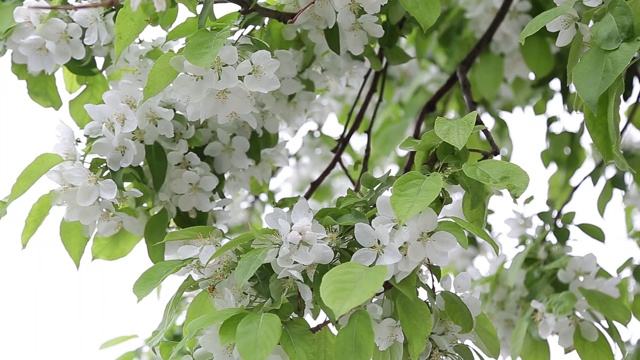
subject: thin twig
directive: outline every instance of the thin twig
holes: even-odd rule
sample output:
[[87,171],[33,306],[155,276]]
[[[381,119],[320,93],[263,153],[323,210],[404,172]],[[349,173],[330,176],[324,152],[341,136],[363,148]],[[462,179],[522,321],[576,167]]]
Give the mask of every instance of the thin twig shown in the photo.
[[[424,105],[416,119],[413,134],[414,138],[419,139],[423,123],[426,116],[435,110],[438,103],[453,87],[456,83],[458,70],[466,74],[472,65],[481,53],[488,45],[491,41],[498,28],[505,19],[513,0],[504,0],[501,6],[490,25],[483,35],[469,52],[465,58],[460,62],[454,71],[445,82]],[[415,159],[415,151],[411,151],[404,169],[405,173],[411,170]]]
[[[365,116],[365,114],[371,102],[372,97],[376,91],[378,81],[382,72],[376,71],[374,74],[371,85],[368,91],[349,131],[344,137],[340,138],[334,156],[331,161],[317,179],[313,181],[304,196],[308,200],[328,176],[339,161],[340,158],[346,149],[352,136],[359,128]],[[378,56],[382,57],[382,52],[380,52]]]
[[339,158],[338,164],[339,164],[344,173],[347,177],[351,183],[354,187],[356,186],[356,182],[352,176],[350,174],[347,168],[342,159],[343,158]]
[[[467,72],[460,67],[458,67],[456,72],[467,108],[469,112],[477,111],[477,106],[472,94],[471,85],[467,76]],[[484,127],[482,132],[489,143],[491,147],[491,151],[483,153],[482,161],[498,155],[499,155],[500,151],[491,133],[482,120],[479,114],[476,115],[475,125],[480,125]]]
[[291,19],[286,23],[291,24],[295,23],[301,14],[314,4],[315,4],[315,0],[313,0],[299,10],[292,19]]
[[348,113],[346,118],[345,123],[342,134],[341,134],[335,147],[331,151],[335,153],[340,144],[342,140],[345,136],[349,127],[350,121],[352,117],[358,102],[361,96],[366,85],[368,79],[372,71],[371,67],[366,73],[364,77],[363,81],[359,89],[355,99]]
[[226,0],[230,3],[236,4],[241,7],[240,14],[246,15],[252,13],[256,13],[260,15],[265,17],[274,19],[285,24],[295,17],[297,13],[286,12],[264,7],[255,2],[247,0]]
[[358,192],[360,190],[361,182],[364,173],[368,171],[369,163],[370,158],[371,154],[372,132],[375,120],[380,106],[383,100],[385,86],[387,77],[388,63],[386,63],[382,71],[382,78],[378,98],[374,108],[373,114],[372,114],[369,125],[366,131],[367,140],[363,160],[361,171],[358,177],[357,181],[354,185],[354,191]]
[[313,333],[315,333],[319,331],[323,328],[330,324],[331,323],[329,319],[326,319],[325,321],[311,328],[310,331]]

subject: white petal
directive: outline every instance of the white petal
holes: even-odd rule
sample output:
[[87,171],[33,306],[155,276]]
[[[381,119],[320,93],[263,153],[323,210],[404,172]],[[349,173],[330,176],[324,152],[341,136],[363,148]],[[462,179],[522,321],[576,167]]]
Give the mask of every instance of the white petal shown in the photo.
[[377,254],[375,251],[369,248],[364,248],[357,250],[353,255],[351,261],[360,263],[367,266],[371,265],[376,260]]
[[362,223],[356,223],[354,233],[357,241],[363,246],[369,248],[373,247],[376,243],[376,234],[374,229],[370,225]]

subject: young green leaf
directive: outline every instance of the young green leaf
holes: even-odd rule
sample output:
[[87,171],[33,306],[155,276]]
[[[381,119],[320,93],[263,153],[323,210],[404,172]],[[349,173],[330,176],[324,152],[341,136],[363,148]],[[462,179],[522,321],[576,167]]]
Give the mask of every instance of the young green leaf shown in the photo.
[[580,60],[573,70],[572,78],[578,94],[595,114],[599,113],[598,108],[598,100],[603,93],[613,84],[616,79],[627,67],[638,49],[640,44],[636,41],[621,44],[617,50],[607,51],[597,47],[593,47],[580,56]]
[[433,173],[428,176],[423,175],[419,172],[415,171],[411,171],[398,178],[394,184],[390,201],[396,217],[401,224],[407,221],[407,220],[425,210],[438,196],[443,186],[442,176],[438,173]]
[[160,143],[156,141],[151,145],[145,145],[145,160],[149,167],[151,174],[153,186],[156,191],[160,191],[161,188],[165,181],[167,173],[168,163],[166,151]]
[[477,115],[477,111],[473,111],[460,119],[449,119],[441,117],[437,117],[435,121],[435,125],[434,129],[437,136],[444,141],[461,150],[466,144],[473,131],[475,124]]
[[325,305],[333,311],[336,319],[373,297],[383,284],[386,276],[387,270],[387,266],[380,266],[368,267],[358,263],[352,262],[348,262],[337,266],[328,271],[322,279],[320,287],[320,295]]
[[576,1],[577,0],[572,0],[560,6],[554,7],[550,9],[539,14],[527,24],[520,34],[518,39],[521,44],[525,43],[526,38],[534,34],[547,25],[549,22],[566,13],[572,8]]
[[177,54],[172,52],[167,52],[158,58],[150,71],[147,82],[143,90],[144,101],[158,94],[168,86],[178,75],[178,71],[170,65],[170,60]]
[[144,237],[148,255],[150,259],[154,264],[164,260],[165,243],[161,243],[167,234],[167,228],[169,225],[169,217],[167,209],[164,208],[156,214],[150,217],[145,226],[144,233]]
[[550,360],[550,353],[549,344],[547,340],[539,338],[537,334],[533,336],[531,331],[526,331],[524,334],[522,350],[520,354],[523,360]]
[[68,222],[63,219],[60,226],[60,238],[67,252],[73,261],[77,268],[79,268],[80,261],[86,246],[89,241],[88,237],[84,235],[83,226],[80,222]]
[[138,335],[129,335],[127,336],[120,336],[113,339],[107,341],[100,345],[99,349],[101,350],[120,344],[132,339],[138,338]]
[[291,360],[313,360],[316,346],[314,336],[305,320],[299,319],[294,319],[284,324],[284,328],[280,339],[280,343]]
[[57,195],[52,191],[42,196],[35,202],[28,215],[25,221],[25,225],[21,237],[23,250],[27,245],[27,244],[48,215],[52,205],[53,197]]
[[610,0],[607,5],[607,11],[601,19],[592,26],[591,31],[593,40],[597,46],[604,50],[613,50],[619,47],[625,41],[631,38],[634,34],[634,19],[632,10],[625,0]]
[[193,64],[207,68],[212,66],[216,60],[218,53],[224,44],[226,40],[230,35],[230,31],[228,27],[220,31],[211,31],[205,28],[202,28],[187,38],[186,44],[183,53],[186,59]]
[[426,347],[433,324],[431,313],[426,303],[417,297],[416,295],[409,297],[403,294],[397,297],[396,302],[400,324],[405,335],[410,356],[417,359]]
[[249,280],[262,265],[271,249],[266,247],[252,250],[246,254],[241,257],[236,268],[235,272],[235,276],[238,284],[241,286],[243,285],[245,281]]
[[26,167],[18,177],[10,192],[9,196],[6,199],[7,205],[9,204],[21,196],[38,180],[56,165],[64,161],[60,155],[51,153],[46,153],[40,155],[31,163]]
[[118,13],[115,23],[115,32],[114,41],[115,57],[117,61],[122,53],[138,36],[146,27],[148,24],[148,20],[142,7],[140,7],[135,11],[132,10],[131,6],[123,6]]
[[133,291],[139,301],[140,301],[149,294],[157,287],[170,275],[175,273],[184,267],[191,259],[181,260],[177,259],[173,260],[162,261],[153,265],[143,273],[133,285]]
[[447,291],[443,291],[439,293],[445,301],[445,311],[450,320],[457,325],[461,327],[460,334],[466,334],[473,330],[474,326],[474,319],[470,311],[464,302],[454,293]]
[[371,360],[373,353],[373,349],[375,345],[374,340],[374,334],[371,317],[365,309],[360,309],[353,313],[349,318],[347,325],[339,330],[336,339],[336,352],[341,358],[357,360]]
[[95,236],[93,240],[92,249],[91,247],[93,259],[111,260],[115,260],[123,257],[130,253],[138,242],[142,239],[142,237],[131,233],[123,229],[117,233],[108,237],[101,237]]
[[478,341],[476,344],[484,353],[494,358],[498,358],[500,355],[500,341],[497,332],[490,319],[483,312],[475,318],[474,332]]
[[611,347],[609,343],[602,333],[597,329],[598,338],[592,342],[584,338],[580,325],[576,327],[573,338],[574,342],[574,346],[582,360],[613,360],[614,356]]
[[584,295],[587,302],[593,309],[603,314],[608,319],[616,321],[624,325],[628,324],[631,319],[631,312],[621,299],[613,297],[609,295],[596,290],[581,288],[578,290]]
[[163,241],[164,242],[176,241],[181,240],[210,239],[208,240],[214,241],[217,239],[221,239],[222,233],[218,228],[211,226],[195,226],[183,229],[182,229],[168,233],[165,237]]
[[583,224],[577,224],[578,228],[591,237],[596,240],[603,242],[605,241],[605,235],[603,231],[597,226],[591,224],[585,223],[581,223]]
[[27,90],[29,95],[33,101],[44,107],[50,107],[58,111],[62,105],[62,101],[57,88],[55,76],[52,74],[47,74],[41,71],[38,75],[34,75],[28,72],[27,65],[22,64],[12,63],[11,70],[21,80],[27,81]]
[[425,32],[432,26],[435,24],[441,13],[441,5],[439,0],[400,0],[400,2],[406,11],[416,19]]
[[504,161],[490,159],[475,163],[465,163],[462,168],[465,175],[480,182],[499,189],[507,189],[514,198],[520,197],[526,189],[529,183],[529,175],[521,168],[515,164]]
[[282,330],[282,325],[280,319],[277,315],[269,313],[249,313],[238,325],[236,335],[236,344],[238,352],[243,359],[250,360],[265,360],[277,345],[281,336]]
[[494,250],[496,254],[499,254],[499,247],[497,244],[485,230],[481,228],[462,219],[455,217],[449,217],[453,220],[459,225],[480,239],[484,240],[491,245]]

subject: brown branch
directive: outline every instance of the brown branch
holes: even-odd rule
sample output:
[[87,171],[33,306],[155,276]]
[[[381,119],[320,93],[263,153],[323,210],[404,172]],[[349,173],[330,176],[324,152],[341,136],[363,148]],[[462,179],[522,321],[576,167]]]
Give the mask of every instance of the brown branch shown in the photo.
[[365,75],[362,83],[359,89],[355,99],[348,113],[343,130],[341,134],[335,147],[331,150],[334,154],[341,142],[345,136],[349,127],[349,124],[358,102],[361,96],[366,85],[368,79],[373,69],[368,69]]
[[[424,105],[416,119],[413,134],[414,138],[419,139],[424,120],[427,115],[435,110],[438,103],[453,87],[456,83],[458,72],[467,73],[472,65],[481,53],[488,45],[491,41],[498,28],[504,20],[508,12],[513,0],[504,0],[501,6],[490,25],[483,35],[469,52],[465,58],[460,62],[454,71],[445,82]],[[415,151],[411,151],[404,169],[405,173],[411,170],[415,159]]]
[[[347,134],[339,139],[338,144],[335,150],[335,153],[331,161],[317,179],[312,182],[304,196],[308,201],[318,188],[329,175],[340,159],[347,147],[351,138],[359,128],[365,116],[365,114],[371,102],[373,96],[376,91],[378,81],[382,71],[375,71],[369,90],[365,97],[358,113],[355,118],[351,127]],[[378,57],[382,58],[382,52],[380,52]]]
[[382,78],[378,98],[374,108],[373,114],[372,114],[369,125],[366,131],[367,140],[366,145],[361,171],[358,177],[357,181],[354,185],[354,191],[359,192],[361,184],[361,180],[365,172],[369,171],[368,170],[371,153],[372,131],[379,108],[383,100],[385,86],[387,77],[388,63],[386,63],[382,71]]
[[339,158],[338,164],[339,164],[344,173],[347,177],[351,183],[354,187],[356,186],[356,182],[350,174],[347,168],[342,159],[343,158]]
[[314,4],[315,4],[315,0],[313,0],[299,10],[292,19],[291,19],[286,23],[291,24],[295,23],[301,14]]
[[325,321],[309,329],[313,333],[315,333],[319,331],[323,328],[330,324],[331,323],[329,319],[326,319]]
[[[456,72],[467,108],[469,112],[477,111],[477,106],[472,94],[471,85],[467,76],[467,72],[460,67],[458,67]],[[499,155],[500,151],[491,133],[482,120],[479,114],[476,115],[475,125],[480,125],[484,127],[482,132],[489,143],[491,147],[491,151],[482,153],[482,160],[485,160],[495,156]]]
[[286,12],[264,7],[260,5],[258,5],[257,1],[253,4],[251,0],[226,0],[230,3],[235,4],[241,7],[240,14],[245,15],[252,13],[256,13],[264,17],[273,19],[286,24],[291,20],[295,18],[297,13]]

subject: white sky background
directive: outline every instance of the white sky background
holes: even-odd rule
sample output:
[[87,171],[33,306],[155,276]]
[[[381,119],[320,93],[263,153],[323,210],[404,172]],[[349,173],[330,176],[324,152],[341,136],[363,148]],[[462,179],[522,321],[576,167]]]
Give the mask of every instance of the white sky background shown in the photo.
[[[151,265],[142,242],[126,258],[113,262],[91,261],[90,247],[86,249],[79,272],[68,256],[58,236],[62,208],[55,208],[25,249],[21,251],[20,236],[28,211],[37,198],[56,186],[53,182],[43,179],[21,198],[9,207],[7,216],[0,221],[0,341],[3,345],[3,358],[27,360],[44,358],[53,359],[114,359],[141,342],[134,340],[107,350],[98,351],[98,347],[105,341],[118,336],[136,334],[146,338],[160,321],[166,302],[180,281],[170,277],[163,289],[161,302],[154,293],[138,305],[131,289],[138,276]],[[0,58],[0,198],[6,196],[20,172],[38,155],[51,150],[56,141],[55,129],[60,119],[70,123],[66,100],[59,112],[42,108],[28,97],[25,83],[17,80],[10,70],[9,55]],[[564,209],[570,211],[579,209],[575,222],[588,222],[602,227],[606,234],[606,244],[601,244],[582,235],[578,229],[572,229],[572,239],[579,237],[580,242],[569,241],[577,254],[595,253],[606,270],[612,272],[630,256],[640,257],[637,246],[626,239],[623,209],[618,191],[606,211],[607,224],[597,214],[596,203],[602,184],[595,189],[588,180],[574,196],[574,201]],[[545,143],[546,118],[519,111],[507,117],[514,145],[513,161],[525,169],[533,179],[522,200],[531,195],[541,196],[525,209],[528,215],[546,209],[545,200],[550,172],[543,167],[539,154]],[[509,197],[492,201],[493,208],[500,208],[501,217],[510,217],[513,204]],[[513,254],[515,242],[505,242],[504,251]],[[498,232],[509,232],[503,223],[498,222],[495,227]],[[581,171],[573,179],[574,184],[587,172]]]

